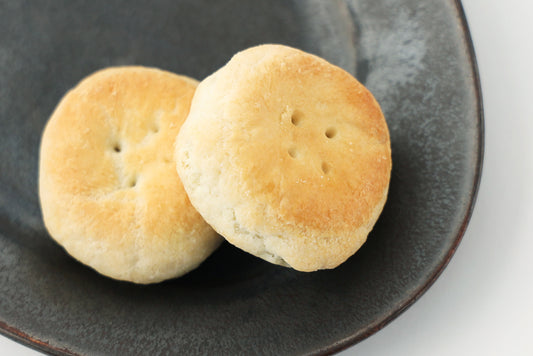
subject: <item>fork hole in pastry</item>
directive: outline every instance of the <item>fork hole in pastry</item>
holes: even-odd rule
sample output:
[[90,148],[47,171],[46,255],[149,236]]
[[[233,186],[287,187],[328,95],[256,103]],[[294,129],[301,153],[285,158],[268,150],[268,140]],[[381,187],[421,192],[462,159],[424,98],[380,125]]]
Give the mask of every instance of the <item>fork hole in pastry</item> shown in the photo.
[[331,169],[329,164],[325,162],[322,162],[321,167],[321,169],[324,174],[328,174],[329,173]]
[[128,186],[131,188],[135,187],[137,184],[137,176],[133,176],[132,179],[131,177],[128,183]]
[[293,146],[289,148],[288,151],[289,156],[293,158],[296,158],[298,154],[298,152],[296,148],[296,147]]
[[325,136],[329,139],[330,139],[334,138],[337,134],[337,129],[334,127],[328,127],[325,132]]
[[301,124],[303,118],[303,114],[301,111],[297,110],[296,110],[292,113],[291,118],[291,123],[295,126],[297,126]]

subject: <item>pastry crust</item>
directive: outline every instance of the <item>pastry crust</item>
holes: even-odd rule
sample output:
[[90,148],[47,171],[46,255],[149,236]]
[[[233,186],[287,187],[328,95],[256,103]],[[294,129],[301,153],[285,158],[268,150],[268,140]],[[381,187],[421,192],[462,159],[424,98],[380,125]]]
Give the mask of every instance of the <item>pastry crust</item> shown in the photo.
[[49,234],[76,259],[109,277],[139,283],[152,283],[179,276],[195,268],[216,249],[222,240],[205,222],[191,205],[175,169],[173,157],[173,145],[177,134],[188,113],[197,82],[192,79],[153,68],[137,67],[116,67],[99,71],[84,79],[62,99],[47,124],[42,137],[40,155],[39,192],[44,221]]
[[189,115],[176,140],[177,169],[192,203],[212,227],[234,245],[268,261],[303,271],[334,268],[354,254],[365,241],[386,202],[391,168],[391,157],[389,133],[384,117],[377,102],[369,91],[347,72],[316,56],[283,45],[261,45],[238,53],[222,68],[200,83],[194,97]]

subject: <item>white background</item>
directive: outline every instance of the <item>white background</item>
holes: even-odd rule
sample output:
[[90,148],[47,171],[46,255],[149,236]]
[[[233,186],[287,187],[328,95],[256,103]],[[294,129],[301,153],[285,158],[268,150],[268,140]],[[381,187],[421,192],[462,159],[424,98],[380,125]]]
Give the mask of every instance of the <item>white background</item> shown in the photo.
[[[447,268],[433,286],[410,308],[380,332],[343,352],[340,356],[367,355],[445,356],[452,355],[533,355],[533,26],[531,19],[533,12],[533,0],[464,0],[463,4],[472,34],[480,72],[485,111],[485,153],[483,174],[477,201],[471,221],[460,246]],[[0,355],[37,355],[40,354],[0,335]]]

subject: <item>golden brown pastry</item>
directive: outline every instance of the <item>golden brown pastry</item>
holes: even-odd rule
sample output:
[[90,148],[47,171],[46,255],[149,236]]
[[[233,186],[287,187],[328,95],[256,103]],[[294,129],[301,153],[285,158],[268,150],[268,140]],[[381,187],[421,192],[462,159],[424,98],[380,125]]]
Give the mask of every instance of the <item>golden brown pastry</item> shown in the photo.
[[75,258],[105,275],[116,279],[142,283],[152,283],[179,276],[195,268],[217,248],[222,240],[205,222],[191,205],[176,172],[173,156],[173,145],[177,134],[188,113],[197,82],[192,79],[156,69],[140,67],[117,67],[99,71],[84,79],[61,100],[46,126],[42,139],[40,155],[39,190],[44,222],[51,236]]
[[200,83],[194,96],[189,115],[178,136],[176,146],[177,169],[192,203],[212,227],[234,245],[268,261],[303,271],[334,268],[356,252],[364,242],[382,210],[387,196],[391,167],[391,155],[388,129],[379,105],[369,91],[347,72],[313,55],[282,45],[262,45],[239,52],[222,68]]

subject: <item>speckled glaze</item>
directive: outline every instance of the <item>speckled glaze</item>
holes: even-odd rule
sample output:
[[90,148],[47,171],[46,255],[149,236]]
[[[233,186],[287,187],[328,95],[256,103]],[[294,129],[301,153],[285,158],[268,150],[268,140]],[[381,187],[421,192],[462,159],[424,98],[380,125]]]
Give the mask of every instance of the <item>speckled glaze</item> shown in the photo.
[[[0,332],[34,348],[53,354],[112,355],[193,354],[323,354],[340,350],[376,332],[416,300],[439,275],[458,246],[471,213],[480,176],[483,145],[483,129],[480,91],[472,48],[461,5],[453,0],[255,1],[109,1],[65,2],[0,1],[0,300]],[[336,270],[302,273],[272,265],[225,244],[198,269],[184,277],[155,285],[139,286],[105,278],[70,258],[46,233],[41,219],[37,191],[39,141],[44,124],[62,95],[81,78],[101,67],[125,64],[153,66],[202,79],[225,63],[233,53],[250,46],[267,42],[288,44],[322,56],[356,75],[372,91],[381,104],[391,131],[393,167],[389,198],[382,215],[369,239],[360,251]]]

